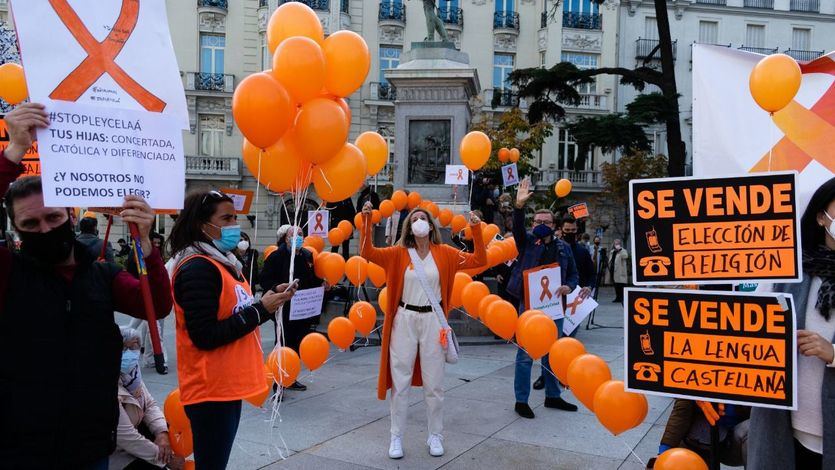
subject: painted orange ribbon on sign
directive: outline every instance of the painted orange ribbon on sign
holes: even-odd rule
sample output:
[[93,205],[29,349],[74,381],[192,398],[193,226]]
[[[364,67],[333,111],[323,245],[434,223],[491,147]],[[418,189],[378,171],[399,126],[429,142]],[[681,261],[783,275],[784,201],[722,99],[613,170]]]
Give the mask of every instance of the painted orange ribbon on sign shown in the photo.
[[584,299],[580,298],[579,294],[573,301],[566,306],[566,307],[571,309],[570,310],[569,316],[573,316],[576,312],[576,308],[581,304],[583,303]]
[[458,169],[458,174],[457,179],[460,181],[464,180],[463,179],[463,171],[462,169]]
[[512,166],[507,168],[507,174],[508,180],[515,180],[515,177],[513,173],[513,168]]
[[544,301],[546,296],[551,300],[553,296],[549,289],[550,280],[549,280],[548,276],[543,276],[540,281],[543,290],[540,296],[540,302]]
[[114,61],[135,29],[139,14],[140,0],[123,0],[119,16],[104,41],[98,43],[67,0],[48,0],[57,15],[88,55],[49,95],[54,100],[76,101],[105,73],[109,74],[123,89],[148,111],[161,112],[166,107],[166,103],[141,86]]
[[324,229],[322,222],[323,220],[323,214],[318,212],[315,215],[315,223],[314,230],[319,231],[323,231]]

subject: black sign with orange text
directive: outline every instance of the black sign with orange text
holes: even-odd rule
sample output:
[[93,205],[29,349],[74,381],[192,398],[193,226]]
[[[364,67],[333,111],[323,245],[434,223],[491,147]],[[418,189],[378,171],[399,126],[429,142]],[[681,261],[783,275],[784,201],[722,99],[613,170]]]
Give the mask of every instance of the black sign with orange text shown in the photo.
[[[38,153],[38,146],[37,142],[25,153],[22,163],[24,166],[24,172],[20,177],[31,176],[36,176],[41,174],[39,154]],[[0,114],[0,150],[4,150],[9,144],[9,136],[5,121],[4,116]]]
[[787,294],[765,294],[633,288],[625,290],[625,379],[628,390],[675,397],[786,409],[796,409],[796,378],[797,350],[795,344],[796,328],[793,298]]
[[797,209],[795,172],[772,172],[767,174],[724,178],[673,178],[634,180],[630,182],[633,281],[637,285],[721,284],[761,281],[799,282],[801,278],[799,240],[799,222]]

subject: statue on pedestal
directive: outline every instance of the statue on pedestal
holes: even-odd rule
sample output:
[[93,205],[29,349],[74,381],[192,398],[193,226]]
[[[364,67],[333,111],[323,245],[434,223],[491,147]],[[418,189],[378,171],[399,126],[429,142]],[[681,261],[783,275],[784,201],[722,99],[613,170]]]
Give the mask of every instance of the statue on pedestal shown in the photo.
[[450,40],[442,21],[438,15],[435,0],[423,0],[424,10],[426,20],[427,34],[426,41],[434,41],[435,31],[439,33],[442,41],[447,42]]

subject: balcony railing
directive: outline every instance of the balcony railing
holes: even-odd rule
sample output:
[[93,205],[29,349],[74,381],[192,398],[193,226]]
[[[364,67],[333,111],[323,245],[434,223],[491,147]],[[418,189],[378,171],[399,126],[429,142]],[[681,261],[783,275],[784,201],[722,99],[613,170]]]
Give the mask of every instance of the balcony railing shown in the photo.
[[348,14],[350,9],[350,0],[341,0],[340,6],[340,10],[343,14],[344,13]]
[[778,48],[768,48],[758,47],[742,46],[737,49],[750,52],[766,55],[774,54],[778,52]]
[[226,10],[228,9],[228,0],[198,0],[197,3],[198,7],[211,7]]
[[[659,44],[659,40],[653,39],[645,39],[639,38],[636,42],[636,59],[643,59],[660,60],[661,58],[660,48],[655,49]],[[676,59],[677,53],[677,40],[674,40],[672,46],[673,58]]]
[[282,4],[294,1],[304,4],[315,10],[326,11],[330,10],[330,0],[279,0],[279,4]]
[[598,30],[602,29],[602,15],[598,14],[583,13],[567,12],[563,12],[563,27],[581,29]]
[[541,28],[546,28],[548,24],[548,16],[549,16],[547,11],[543,11],[542,13],[541,11]]
[[518,12],[510,11],[498,11],[494,13],[494,29],[511,29],[519,31],[519,16]]
[[813,12],[818,13],[820,9],[819,0],[790,0],[790,11],[807,12]]
[[396,3],[384,0],[380,3],[378,17],[379,20],[389,20],[398,21],[404,23],[406,22],[406,12],[405,5],[401,2]]
[[186,156],[186,174],[187,178],[211,179],[240,178],[241,176],[240,157],[216,157],[199,155],[197,156]]
[[716,5],[726,5],[726,0],[696,0],[695,3],[699,4]]
[[396,90],[390,83],[370,82],[370,94],[372,100],[388,101],[392,101],[396,100]]
[[269,6],[269,0],[259,0],[259,8],[264,8]]
[[573,187],[585,189],[602,189],[603,183],[601,172],[596,170],[581,170],[559,169],[541,169],[536,180],[536,184],[541,185],[551,186],[561,179],[567,179],[572,182]]
[[820,57],[826,52],[822,50],[820,51],[798,50],[787,49],[787,50],[783,52],[796,60],[801,61],[811,61]]
[[774,0],[744,0],[744,7],[748,8],[767,9],[773,9],[774,5]]
[[607,100],[607,95],[601,94],[580,94],[580,102],[576,105],[566,105],[567,108],[572,109],[594,110],[603,111],[608,111]]
[[460,8],[452,8],[448,5],[438,8],[438,14],[441,20],[446,24],[452,25],[456,25],[463,28],[464,21],[463,10]]
[[188,72],[186,75],[186,82],[185,89],[192,91],[203,91],[227,93],[234,93],[234,75],[228,74],[221,74],[197,72]]
[[493,108],[502,107],[515,107],[519,106],[520,102],[518,95],[513,89],[489,89],[485,90],[485,98],[484,103]]

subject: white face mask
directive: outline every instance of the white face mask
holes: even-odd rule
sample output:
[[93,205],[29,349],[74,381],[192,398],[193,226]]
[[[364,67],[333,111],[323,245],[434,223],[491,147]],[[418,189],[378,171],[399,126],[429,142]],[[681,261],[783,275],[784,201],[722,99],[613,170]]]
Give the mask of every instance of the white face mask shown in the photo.
[[831,222],[827,229],[827,233],[834,239],[835,239],[835,219],[829,216],[829,215],[825,210],[824,213],[826,216],[830,221]]
[[426,220],[420,219],[414,222],[413,221],[411,228],[413,233],[415,237],[420,238],[424,238],[428,236],[431,228],[429,224]]
[[242,240],[238,242],[237,246],[238,250],[243,251],[244,251],[248,250],[249,246],[250,246],[248,241],[244,240]]

